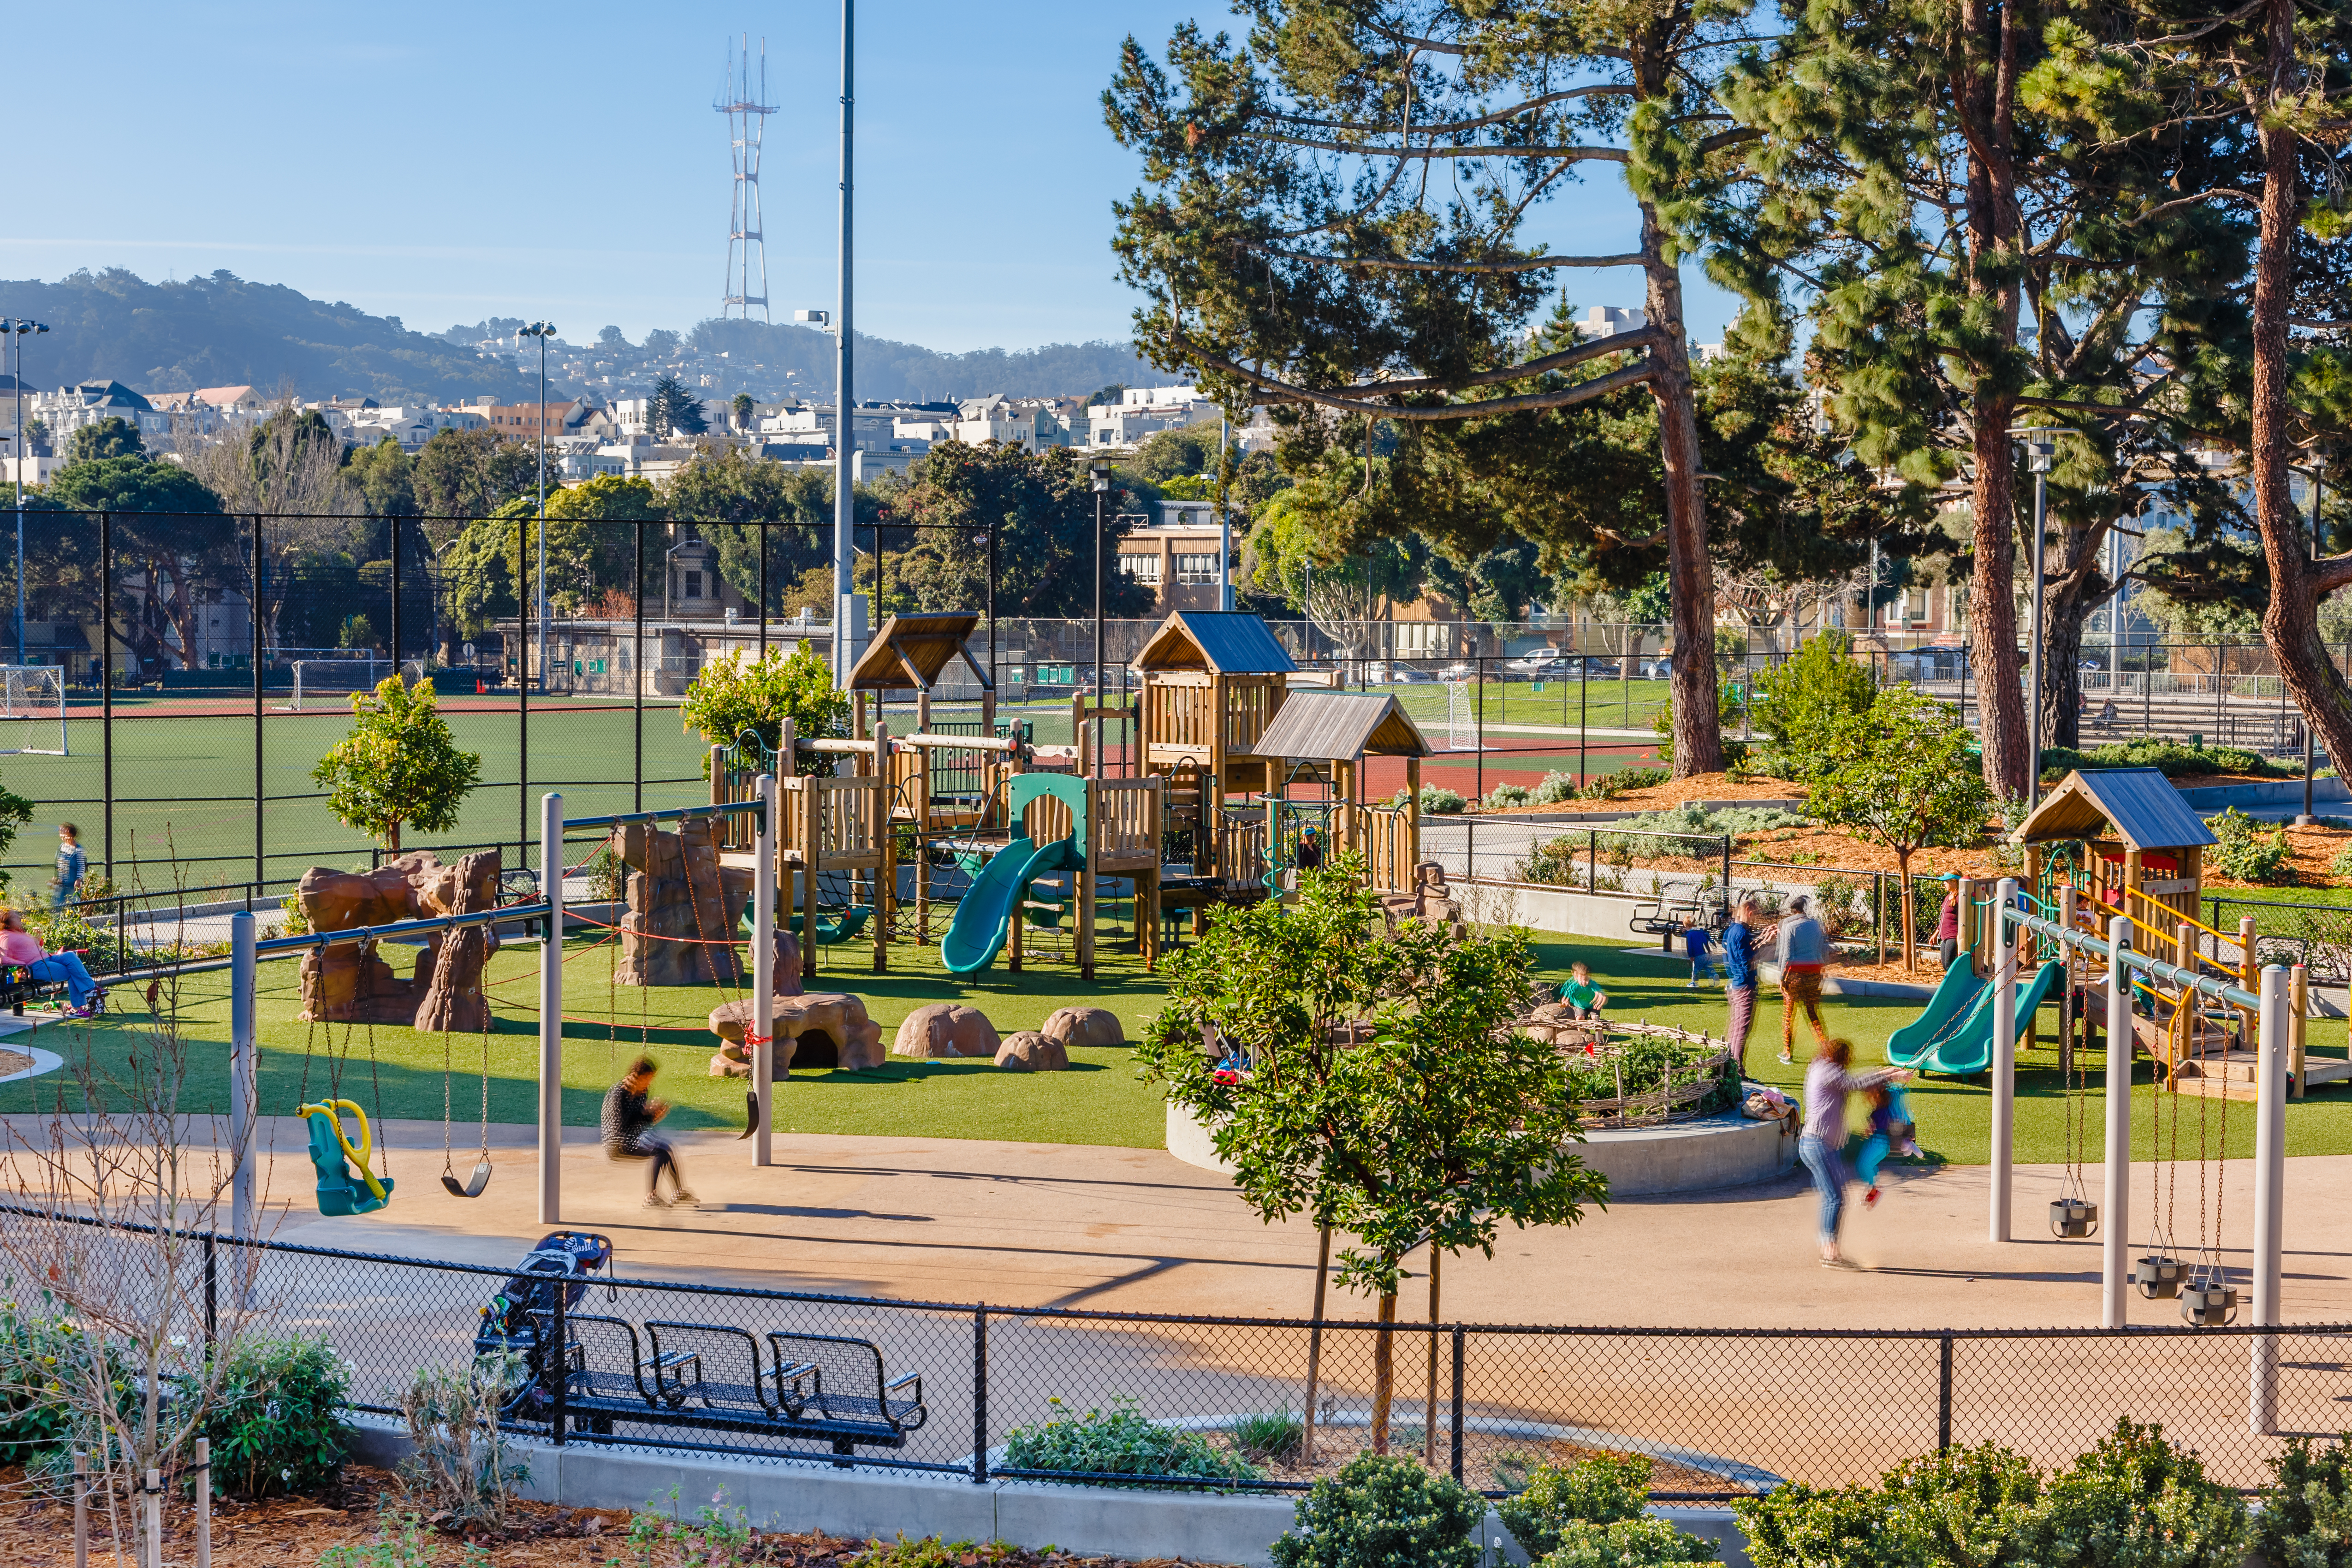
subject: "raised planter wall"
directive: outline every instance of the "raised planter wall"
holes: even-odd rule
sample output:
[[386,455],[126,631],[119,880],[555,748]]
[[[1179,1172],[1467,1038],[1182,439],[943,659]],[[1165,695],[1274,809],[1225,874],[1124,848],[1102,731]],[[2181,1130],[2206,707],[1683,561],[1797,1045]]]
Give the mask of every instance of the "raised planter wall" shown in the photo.
[[[508,1449],[530,1473],[517,1491],[525,1498],[571,1508],[672,1508],[686,1518],[723,1487],[728,1505],[741,1508],[754,1529],[794,1532],[814,1531],[862,1540],[936,1535],[946,1541],[1003,1541],[1033,1549],[1054,1545],[1081,1555],[1167,1558],[1261,1568],[1271,1563],[1270,1545],[1295,1520],[1292,1496],[1228,1496],[1020,1482],[972,1483],[969,1479],[833,1467],[824,1463],[708,1454],[619,1445],[565,1445],[516,1438]],[[1660,1508],[1652,1510],[1690,1532],[1717,1542],[1728,1568],[1749,1568],[1742,1536],[1728,1509]],[[352,1456],[369,1464],[394,1469],[413,1451],[405,1432],[383,1418],[361,1417],[354,1436]],[[1491,1509],[1480,1534],[1486,1568],[1528,1561]]]

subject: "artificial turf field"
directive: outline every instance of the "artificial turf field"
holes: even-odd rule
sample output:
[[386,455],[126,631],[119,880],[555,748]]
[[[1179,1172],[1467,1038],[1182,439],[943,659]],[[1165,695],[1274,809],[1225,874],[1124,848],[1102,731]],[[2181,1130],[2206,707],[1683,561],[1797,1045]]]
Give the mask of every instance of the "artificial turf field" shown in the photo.
[[[1073,1071],[1042,1076],[999,1072],[988,1061],[898,1061],[871,1072],[802,1071],[778,1090],[778,1124],[784,1131],[969,1138],[1157,1148],[1163,1136],[1160,1101],[1125,1047],[1073,1052]],[[707,988],[611,987],[610,947],[577,940],[567,957],[564,1117],[568,1125],[594,1126],[602,1091],[646,1036],[680,1127],[740,1126],[742,1083],[704,1074],[714,1044],[703,1015],[728,994]],[[1037,959],[1018,977],[998,968],[972,983],[946,974],[933,947],[894,946],[890,975],[866,973],[871,948],[827,950],[819,986],[861,995],[888,1039],[908,1011],[931,1001],[961,1001],[982,1009],[1003,1032],[1036,1026],[1057,1005],[1107,1005],[1137,1035],[1157,1008],[1164,984],[1107,940],[1095,983],[1081,983],[1068,962]],[[393,1118],[438,1118],[443,1100],[442,1037],[381,1025],[373,1030],[377,1067],[368,1067],[369,1029],[300,1024],[290,961],[262,970],[260,1100],[266,1113],[289,1113],[306,1089],[313,1099],[329,1087]],[[1556,977],[1582,957],[1612,995],[1611,1014],[1720,1032],[1725,1010],[1720,988],[1688,991],[1686,964],[1605,944],[1548,939],[1536,944],[1540,973]],[[490,1119],[518,1124],[535,1116],[537,945],[512,944],[494,958],[489,977],[499,1016],[491,1038]],[[227,975],[213,971],[182,980],[178,1017],[190,1057],[188,1110],[226,1113]],[[1989,1155],[1990,1096],[1980,1079],[1921,1079],[1912,1093],[1926,1151],[1949,1163],[1982,1163]],[[2068,1102],[2045,1032],[2043,1047],[2021,1056],[2015,1156],[2023,1163],[2058,1163],[2068,1158]],[[2286,1107],[2287,1150],[2291,1154],[2352,1153],[2352,1086],[2336,1085]],[[1855,1040],[1860,1061],[1882,1061],[1885,1038],[1920,1010],[1914,1002],[1832,999],[1826,1005],[1831,1029]],[[2195,1158],[2201,1110],[2209,1149],[2252,1154],[2252,1108],[2183,1099],[2179,1156]],[[136,1041],[136,1024],[127,1020],[41,1036],[43,1045],[119,1070]],[[1797,1066],[1777,1064],[1780,1003],[1767,993],[1748,1056],[1751,1076],[1794,1091],[1802,1079],[1803,1025]],[[449,1040],[457,1072],[451,1086],[460,1144],[479,1106],[480,1037]],[[0,1114],[38,1111],[78,1091],[56,1075],[0,1086]],[[2099,1159],[2103,1115],[2099,1062],[2073,1118],[2088,1129],[2076,1158]],[[2136,1079],[2135,1158],[2153,1158],[2147,1068]],[[2311,1047],[2330,1056],[2345,1047],[2342,1022],[2315,1024]]]

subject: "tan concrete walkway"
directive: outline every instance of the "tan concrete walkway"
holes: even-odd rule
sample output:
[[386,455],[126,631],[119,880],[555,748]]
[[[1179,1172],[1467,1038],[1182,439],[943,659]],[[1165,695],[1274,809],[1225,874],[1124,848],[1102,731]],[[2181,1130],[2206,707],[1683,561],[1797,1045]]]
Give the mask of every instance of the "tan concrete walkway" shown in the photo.
[[[563,1148],[564,1224],[611,1235],[626,1274],[909,1299],[1198,1313],[1304,1316],[1310,1306],[1316,1237],[1304,1222],[1262,1226],[1222,1178],[1157,1151],[945,1140],[779,1136],[775,1168],[753,1170],[747,1143],[712,1133],[680,1138],[681,1160],[703,1205],[693,1211],[641,1207],[643,1166],[611,1163],[585,1129],[573,1129]],[[2097,1323],[2098,1242],[2053,1240],[2044,1216],[2063,1174],[2053,1166],[2019,1169],[2014,1242],[1986,1241],[1987,1168],[1891,1168],[1878,1208],[1850,1205],[1846,1241],[1863,1270],[1825,1271],[1813,1261],[1813,1195],[1800,1179],[1675,1199],[1629,1199],[1571,1227],[1502,1232],[1495,1257],[1448,1259],[1442,1308],[1447,1320],[1556,1324],[1708,1327],[2060,1327]],[[390,1130],[395,1202],[378,1215],[327,1220],[311,1210],[299,1125],[272,1121],[276,1154],[268,1186],[276,1237],[309,1244],[490,1264],[509,1263],[537,1236],[535,1163],[525,1127],[494,1128],[495,1177],[480,1200],[454,1199],[439,1187],[439,1125],[395,1122]],[[2288,1161],[2284,1307],[2291,1322],[2352,1321],[2352,1156]],[[2220,1176],[2225,1260],[2243,1281],[2252,1222],[2252,1169],[2233,1161]],[[2178,1248],[2195,1250],[2195,1167],[2182,1168],[2174,1228]],[[2149,1173],[2142,1166],[2134,1184],[2134,1255],[2148,1231]],[[2133,1300],[2134,1321],[2177,1322],[2175,1304]],[[1332,1316],[1369,1315],[1369,1302],[1335,1295]],[[1400,1315],[1426,1313],[1417,1281]],[[457,1173],[471,1170],[473,1151],[458,1149]]]

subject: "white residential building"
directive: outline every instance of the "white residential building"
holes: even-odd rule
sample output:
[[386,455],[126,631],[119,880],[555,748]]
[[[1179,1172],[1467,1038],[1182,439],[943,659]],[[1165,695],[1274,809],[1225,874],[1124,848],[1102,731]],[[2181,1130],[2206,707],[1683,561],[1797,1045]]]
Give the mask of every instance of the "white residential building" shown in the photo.
[[1202,398],[1196,386],[1181,386],[1125,389],[1118,403],[1090,405],[1087,411],[1087,426],[1081,444],[1092,447],[1131,447],[1150,434],[1219,416],[1216,404]]

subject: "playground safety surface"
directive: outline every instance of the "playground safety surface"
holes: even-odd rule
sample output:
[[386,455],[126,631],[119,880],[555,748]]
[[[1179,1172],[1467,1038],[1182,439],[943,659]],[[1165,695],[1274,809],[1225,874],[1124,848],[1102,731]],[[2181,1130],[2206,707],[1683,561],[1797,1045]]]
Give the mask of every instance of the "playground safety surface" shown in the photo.
[[[1261,1225],[1220,1174],[1184,1164],[1160,1150],[928,1139],[777,1134],[773,1168],[752,1169],[748,1144],[720,1133],[684,1133],[677,1142],[698,1208],[642,1207],[643,1166],[609,1162],[589,1128],[566,1130],[562,1223],[612,1236],[623,1275],[903,1299],[1213,1315],[1306,1316],[1311,1306],[1316,1235],[1305,1221]],[[1887,1166],[1883,1201],[1867,1210],[1853,1188],[1844,1238],[1858,1270],[1822,1269],[1813,1248],[1814,1197],[1801,1177],[1707,1194],[1624,1200],[1571,1227],[1502,1232],[1492,1260],[1472,1254],[1446,1260],[1441,1311],[1448,1321],[1632,1326],[1945,1328],[2088,1326],[2098,1322],[2099,1242],[2052,1238],[2045,1216],[2064,1174],[2059,1166],[2018,1167],[2012,1242],[1987,1240],[1988,1167]],[[329,1220],[315,1214],[299,1125],[274,1121],[263,1131],[275,1156],[267,1186],[270,1234],[284,1241],[496,1266],[509,1263],[541,1232],[530,1128],[492,1127],[493,1181],[478,1201],[449,1197],[434,1180],[436,1123],[394,1121],[389,1131],[400,1189],[392,1208],[372,1216]],[[2352,1320],[2352,1156],[2308,1156],[2287,1161],[2284,1317],[2291,1323]],[[2244,1288],[2252,1226],[2251,1163],[2231,1161],[2224,1184],[2223,1258]],[[2197,1218],[2191,1164],[2180,1172],[2177,1238],[2189,1245]],[[1398,1316],[1426,1319],[1425,1263],[1416,1256]],[[2150,1174],[2136,1167],[2130,1234],[2138,1243],[2148,1226]],[[2177,1323],[2175,1303],[2134,1299],[2133,1322]],[[1332,1317],[1371,1316],[1371,1302],[1335,1291]],[[31,1117],[9,1117],[18,1138],[36,1132]],[[2083,1175],[2095,1197],[2101,1175],[2094,1164]],[[461,1176],[475,1155],[457,1150]]]

